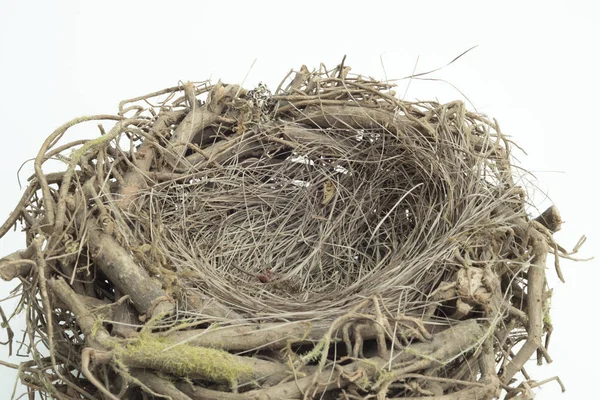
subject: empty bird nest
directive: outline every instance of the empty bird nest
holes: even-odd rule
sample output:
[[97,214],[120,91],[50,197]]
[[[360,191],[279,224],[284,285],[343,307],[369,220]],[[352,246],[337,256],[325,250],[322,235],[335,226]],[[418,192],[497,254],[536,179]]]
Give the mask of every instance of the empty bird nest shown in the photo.
[[[534,353],[549,362],[546,339],[552,330],[548,312],[550,296],[545,277],[546,255],[569,256],[551,237],[561,224],[554,206],[537,218],[528,217],[526,191],[514,183],[509,142],[494,121],[466,109],[463,103],[410,102],[397,99],[390,83],[354,75],[342,64],[333,69],[302,70],[288,75],[273,93],[263,84],[251,90],[228,84],[188,83],[121,102],[117,114],[78,118],[58,128],[46,139],[34,161],[35,172],[20,202],[1,229],[2,236],[16,224],[25,230],[26,248],[0,260],[1,278],[21,281],[17,289],[27,324],[17,351],[30,359],[18,366],[22,384],[45,399],[361,399],[366,398],[491,399],[504,389],[506,397],[528,398],[537,383],[529,380],[523,366]],[[99,133],[90,140],[66,141],[71,126],[98,121]],[[48,160],[62,160],[63,170],[48,173]],[[514,382],[518,372],[526,374],[524,382]]]

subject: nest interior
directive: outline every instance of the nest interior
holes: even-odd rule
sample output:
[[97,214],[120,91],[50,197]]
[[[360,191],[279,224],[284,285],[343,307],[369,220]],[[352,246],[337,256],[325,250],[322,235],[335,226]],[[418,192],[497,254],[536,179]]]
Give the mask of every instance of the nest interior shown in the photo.
[[[237,85],[188,83],[121,102],[117,114],[78,118],[58,128],[43,144],[34,162],[35,171],[20,202],[1,229],[2,236],[16,224],[26,233],[26,248],[0,260],[1,278],[19,280],[20,310],[26,313],[27,327],[18,350],[30,359],[18,367],[22,383],[43,398],[76,399],[192,399],[375,398],[492,399],[503,390],[506,398],[531,398],[534,386],[523,367],[532,355],[551,361],[547,350],[552,326],[548,313],[551,292],[545,278],[546,254],[553,254],[560,277],[559,257],[571,256],[551,238],[562,220],[554,206],[535,219],[526,214],[527,192],[515,183],[510,153],[511,144],[494,120],[466,109],[463,103],[410,102],[397,99],[391,84],[351,73],[343,63],[332,69],[302,70],[289,74],[273,93],[263,84],[249,91]],[[114,126],[90,140],[65,141],[67,130],[78,123],[114,121]],[[65,167],[59,172],[45,172],[48,160],[61,160]],[[514,376],[521,371],[527,380],[519,384]]]

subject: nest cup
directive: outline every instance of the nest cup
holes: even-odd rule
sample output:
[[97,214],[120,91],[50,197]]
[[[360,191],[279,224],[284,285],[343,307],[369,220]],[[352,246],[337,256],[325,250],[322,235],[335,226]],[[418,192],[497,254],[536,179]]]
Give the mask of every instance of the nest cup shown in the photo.
[[[513,378],[535,352],[540,362],[551,360],[547,349],[552,328],[544,267],[547,254],[553,252],[560,277],[558,257],[571,255],[555,243],[551,235],[560,228],[560,217],[554,206],[534,220],[526,213],[526,191],[515,184],[510,157],[511,144],[496,122],[466,109],[463,103],[410,102],[397,99],[390,83],[351,74],[343,63],[332,69],[302,70],[288,75],[273,93],[264,84],[248,91],[234,84],[188,83],[121,102],[118,114],[79,118],[62,126],[45,141],[35,161],[36,172],[16,209],[2,227],[1,235],[18,223],[26,233],[26,248],[0,260],[2,279],[20,279],[21,306],[27,310],[27,341],[32,359],[20,367],[20,378],[31,393],[58,398],[162,398],[182,399],[373,398],[492,399],[503,388],[509,397],[532,396],[533,381],[518,385]],[[62,143],[68,129],[78,123],[113,119],[115,125],[94,139]],[[57,157],[67,165],[63,171],[47,173],[43,164]]]
[[[430,112],[429,125],[420,125],[396,112],[394,105],[371,100],[371,105],[356,93],[346,104],[323,109],[320,105],[298,109],[287,104],[276,105],[289,111],[268,110],[255,121],[245,122],[244,130],[221,127],[200,133],[193,141],[202,151],[213,152],[213,148],[226,147],[231,150],[199,166],[185,166],[195,170],[192,176],[182,181],[172,180],[156,185],[136,202],[134,216],[156,214],[163,235],[158,246],[176,268],[190,277],[181,283],[189,288],[201,288],[224,304],[258,318],[314,319],[327,318],[343,313],[364,299],[376,295],[384,298],[384,304],[396,311],[399,295],[403,298],[400,312],[422,313],[427,296],[443,278],[449,279],[453,270],[444,264],[460,247],[459,237],[477,226],[500,196],[509,197],[511,188],[497,189],[503,168],[492,164],[484,177],[481,155],[474,153],[461,129],[465,126],[471,130],[475,145],[497,150],[497,145],[486,141],[490,126],[469,118],[461,102],[446,105],[422,104],[422,116]],[[353,102],[362,101],[373,107],[362,115],[353,115]],[[264,104],[275,101],[260,87],[265,95]],[[380,122],[369,115],[369,111],[377,111]],[[253,107],[255,100],[245,100]]]

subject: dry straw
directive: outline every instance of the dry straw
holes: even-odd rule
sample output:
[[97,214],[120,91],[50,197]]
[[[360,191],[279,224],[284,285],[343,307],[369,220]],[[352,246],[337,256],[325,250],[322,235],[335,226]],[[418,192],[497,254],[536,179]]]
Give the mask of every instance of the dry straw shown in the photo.
[[[547,347],[552,327],[548,314],[550,296],[545,277],[546,256],[553,253],[559,274],[558,256],[569,256],[551,237],[561,224],[555,207],[533,220],[525,213],[526,192],[513,181],[509,142],[494,121],[465,109],[464,103],[408,102],[397,99],[389,83],[354,75],[342,64],[333,69],[290,73],[273,94],[263,85],[248,91],[236,85],[189,83],[121,102],[118,114],[75,119],[59,128],[45,141],[35,160],[35,171],[19,204],[1,229],[1,236],[16,224],[24,228],[27,247],[0,260],[1,278],[18,280],[19,310],[26,314],[27,326],[17,351],[30,359],[18,367],[22,383],[45,399],[292,399],[299,398],[348,399],[378,398],[491,399],[503,388],[509,398],[530,398],[534,386],[523,367],[534,353],[550,362]],[[92,140],[65,141],[68,129],[83,122],[113,120],[115,125]],[[62,160],[66,166],[62,172],[46,173],[44,167],[48,160]],[[519,371],[526,377],[523,383],[513,381]]]

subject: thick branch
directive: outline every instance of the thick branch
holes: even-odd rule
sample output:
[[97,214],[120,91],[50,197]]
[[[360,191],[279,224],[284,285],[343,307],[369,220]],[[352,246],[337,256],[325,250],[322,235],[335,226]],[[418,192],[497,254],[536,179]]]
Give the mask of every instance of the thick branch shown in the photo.
[[562,221],[560,214],[557,207],[553,205],[547,209],[540,215],[534,219],[553,233],[557,232],[561,229]]
[[130,254],[110,235],[106,234],[99,228],[96,220],[92,218],[88,220],[88,245],[96,264],[114,285],[118,288],[120,292],[129,295],[133,305],[139,313],[144,314],[155,315],[174,312],[175,307],[158,283],[151,279],[145,270],[135,263]]
[[385,129],[391,132],[396,133],[404,128],[415,125],[408,118],[396,116],[388,111],[349,105],[342,105],[338,106],[321,106],[306,110],[302,114],[295,122],[302,123],[317,127],[345,128],[364,129]]
[[225,103],[234,96],[238,89],[237,85],[226,85],[218,84],[213,87],[210,93],[206,104],[201,107],[194,106],[193,108],[176,128],[170,140],[172,145],[170,153],[166,155],[167,161],[173,166],[177,166],[179,160],[183,158],[190,143],[195,141],[198,134],[201,134],[204,129],[214,123],[223,110]]
[[545,274],[545,270],[547,251],[547,247],[544,236],[537,231],[533,231],[532,241],[533,239],[532,250],[534,258],[528,269],[527,278],[527,309],[528,321],[527,330],[528,336],[526,341],[517,354],[508,363],[502,376],[502,381],[507,385],[512,378],[525,364],[533,354],[541,345],[542,330],[543,326],[542,318],[544,286],[546,282]]
[[96,316],[91,312],[86,304],[80,300],[80,298],[62,278],[55,278],[47,281],[48,286],[56,297],[74,314],[79,325],[88,339],[94,338],[105,345],[109,336],[107,332],[103,329],[96,329],[96,325],[98,321]]
[[286,324],[278,323],[248,324],[240,326],[228,326],[220,328],[214,328],[183,331],[177,331],[167,334],[168,338],[176,343],[187,343],[194,346],[208,346],[234,352],[246,351],[256,349],[266,350],[284,348],[288,343],[303,344],[314,343],[321,339],[328,329],[327,325],[314,328],[307,322],[295,322]]
[[135,311],[128,301],[124,301],[115,308],[113,317],[111,334],[121,337],[126,338],[134,337],[137,332],[136,326],[139,322]]
[[157,374],[140,369],[132,371],[132,375],[155,393],[165,396],[169,396],[173,400],[191,400],[190,397],[179,390],[170,382],[160,377]]
[[10,254],[0,259],[0,276],[4,281],[9,281],[19,276],[23,277],[27,276],[35,264],[31,259],[33,255],[33,248],[31,247],[24,250],[20,250]]
[[145,188],[147,179],[146,175],[150,168],[154,160],[154,145],[153,140],[164,135],[164,133],[184,115],[184,111],[177,111],[175,112],[165,112],[161,113],[152,127],[150,134],[152,138],[146,138],[135,154],[135,167],[130,168],[124,177],[125,181],[125,185],[120,189],[121,197],[119,205],[122,209],[126,210],[134,199],[139,190]]
[[201,295],[191,293],[186,296],[184,307],[187,311],[191,311],[205,315],[230,320],[242,320],[243,318],[240,314],[232,310],[226,306],[218,302],[213,298],[206,298]]
[[[233,355],[217,349],[184,345],[176,345],[167,341],[157,339],[152,336],[145,336],[141,335],[139,339],[129,345],[115,348],[115,354],[120,362],[132,368],[152,369],[182,377],[205,380],[218,383],[245,384],[256,381],[268,386],[274,385],[290,375],[291,371],[280,363],[262,360],[254,357],[246,357]],[[306,371],[314,371],[314,367],[307,367]]]
[[[410,398],[413,400],[490,400],[495,399],[498,391],[499,383],[497,379],[488,379],[488,383],[484,386],[476,386],[457,391],[449,394],[437,396],[418,397]],[[388,398],[388,400],[402,400],[407,398],[403,397],[401,398]]]

